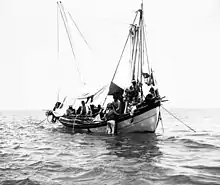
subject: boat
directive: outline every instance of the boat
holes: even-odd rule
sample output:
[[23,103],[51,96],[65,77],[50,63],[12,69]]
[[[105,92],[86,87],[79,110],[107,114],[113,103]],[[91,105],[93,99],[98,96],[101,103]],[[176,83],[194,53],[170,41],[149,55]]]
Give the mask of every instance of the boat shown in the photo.
[[[145,24],[144,19],[143,2],[141,8],[136,11],[134,21],[129,25],[128,35],[121,55],[111,79],[106,85],[98,89],[89,92],[83,93],[74,100],[93,103],[94,99],[102,97],[102,113],[108,106],[111,98],[114,96],[120,97],[120,103],[123,104],[122,109],[116,119],[116,133],[143,132],[147,132],[154,133],[156,130],[159,122],[162,118],[161,117],[160,107],[164,101],[165,96],[163,97],[160,96],[154,72],[148,58]],[[108,122],[103,115],[101,117],[100,110],[97,115],[92,114],[82,115],[76,113],[67,115],[66,113],[61,115],[54,113],[63,106],[64,102],[62,102],[57,102],[52,110],[48,110],[46,113],[47,117],[52,116],[51,122],[58,122],[68,128],[76,130],[82,130],[86,129],[93,132],[104,131]],[[129,60],[126,59],[123,61],[124,56],[127,49],[129,52]],[[135,98],[128,96],[136,90]],[[128,66],[127,71],[125,75],[125,66]],[[133,90],[131,87],[133,83]],[[123,71],[121,74],[120,69]]]

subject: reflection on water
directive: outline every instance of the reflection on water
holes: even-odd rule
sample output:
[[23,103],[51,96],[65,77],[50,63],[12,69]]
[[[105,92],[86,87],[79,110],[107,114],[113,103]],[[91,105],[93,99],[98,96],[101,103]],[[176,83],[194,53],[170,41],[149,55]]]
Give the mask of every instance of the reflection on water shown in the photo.
[[152,162],[156,160],[159,160],[159,158],[162,154],[163,153],[159,151],[159,147],[157,146],[158,140],[157,135],[155,134],[137,133],[139,134],[131,133],[130,134],[122,135],[122,136],[109,139],[106,139],[107,147],[107,149],[111,151],[111,153],[115,153],[118,157],[122,157],[126,159],[137,158],[141,159],[145,159],[149,162]]

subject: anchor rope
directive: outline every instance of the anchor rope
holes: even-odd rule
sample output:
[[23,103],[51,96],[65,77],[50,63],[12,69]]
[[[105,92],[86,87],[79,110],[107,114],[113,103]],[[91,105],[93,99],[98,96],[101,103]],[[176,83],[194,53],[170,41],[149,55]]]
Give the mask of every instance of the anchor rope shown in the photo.
[[195,130],[182,121],[177,117],[165,108],[162,106],[161,106],[163,109],[173,117],[183,124],[187,127],[194,132],[197,132]]

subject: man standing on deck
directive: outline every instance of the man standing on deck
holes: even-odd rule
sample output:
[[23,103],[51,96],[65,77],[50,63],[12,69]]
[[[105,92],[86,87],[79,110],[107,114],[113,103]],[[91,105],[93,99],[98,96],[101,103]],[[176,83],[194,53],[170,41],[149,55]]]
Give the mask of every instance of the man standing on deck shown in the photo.
[[88,111],[86,105],[84,101],[81,101],[81,106],[80,115],[87,115],[88,113]]

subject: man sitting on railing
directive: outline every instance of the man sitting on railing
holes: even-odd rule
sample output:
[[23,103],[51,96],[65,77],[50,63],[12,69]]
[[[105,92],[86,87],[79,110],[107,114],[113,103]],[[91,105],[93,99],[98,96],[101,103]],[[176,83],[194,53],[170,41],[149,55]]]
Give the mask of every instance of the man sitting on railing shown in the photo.
[[74,110],[71,104],[66,111],[66,115],[68,116],[69,115],[75,115],[75,108]]
[[84,115],[88,115],[90,111],[89,107],[87,107],[84,101],[81,101],[81,105],[77,110],[77,114]]
[[97,116],[100,112],[102,108],[101,109],[101,105],[99,105],[96,107],[95,105],[91,104],[90,107],[92,117],[93,117]]
[[151,87],[149,91],[149,92],[145,98],[144,102],[148,105],[150,105],[154,103],[155,101],[156,96],[157,98],[156,93],[153,87]]

